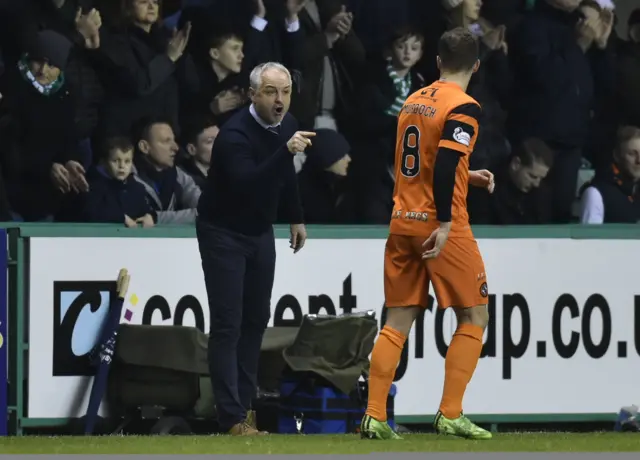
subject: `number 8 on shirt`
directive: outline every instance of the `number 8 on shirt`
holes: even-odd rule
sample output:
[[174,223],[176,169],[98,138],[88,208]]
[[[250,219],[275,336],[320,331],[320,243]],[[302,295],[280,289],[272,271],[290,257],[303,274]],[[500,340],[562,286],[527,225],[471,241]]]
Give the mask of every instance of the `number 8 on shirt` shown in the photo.
[[[439,307],[472,307],[487,303],[488,292],[483,260],[470,228],[466,205],[469,171],[469,159],[477,139],[480,105],[454,82],[438,81],[408,97],[398,120],[398,135],[396,151],[396,178],[392,219],[385,251],[384,275],[386,306],[391,307],[416,306],[427,307],[429,284],[433,285]],[[424,251],[422,244],[440,224],[436,217],[436,204],[434,198],[434,168],[437,154],[456,156],[457,162],[451,209],[451,228],[448,241],[441,254],[434,259],[422,260],[421,255]]]

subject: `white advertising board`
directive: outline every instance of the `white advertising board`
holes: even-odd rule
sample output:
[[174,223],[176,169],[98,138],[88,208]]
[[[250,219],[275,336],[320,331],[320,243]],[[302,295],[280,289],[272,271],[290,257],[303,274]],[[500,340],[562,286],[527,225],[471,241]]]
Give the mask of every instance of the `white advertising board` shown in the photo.
[[[485,336],[485,353],[468,388],[463,409],[469,414],[553,414],[614,413],[622,406],[639,402],[640,352],[640,290],[634,265],[630,265],[630,254],[640,254],[640,240],[507,239],[478,240],[485,260],[493,320]],[[108,287],[122,267],[129,268],[131,282],[124,310],[133,310],[132,323],[166,324],[198,325],[208,332],[209,315],[197,241],[183,238],[31,238],[29,253],[29,391],[27,416],[31,418],[58,418],[82,416],[86,409],[91,378],[83,376],[76,359],[89,351],[108,308]],[[311,239],[300,253],[293,255],[286,240],[277,240],[277,268],[273,292],[271,326],[295,317],[292,309],[280,311],[285,302],[299,303],[298,315],[305,314],[320,303],[329,304],[329,313],[341,313],[345,307],[357,312],[375,309],[379,319],[383,303],[383,239]],[[407,360],[401,363],[395,410],[397,416],[416,416],[436,413],[439,404],[444,374],[444,354],[456,324],[451,311],[439,316],[427,310],[422,325],[410,333]],[[176,318],[176,309],[185,312]]]

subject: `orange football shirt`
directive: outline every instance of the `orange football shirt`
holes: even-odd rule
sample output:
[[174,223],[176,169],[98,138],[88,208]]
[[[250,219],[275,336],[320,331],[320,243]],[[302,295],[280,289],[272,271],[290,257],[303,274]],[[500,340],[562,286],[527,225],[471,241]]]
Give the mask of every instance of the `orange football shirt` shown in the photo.
[[390,227],[390,234],[417,236],[428,236],[441,224],[436,218],[436,210],[433,193],[433,179],[435,160],[439,149],[444,149],[441,154],[460,155],[457,170],[451,212],[452,216],[450,236],[472,235],[470,228],[466,202],[468,189],[469,167],[469,158],[473,150],[478,134],[478,118],[480,114],[480,105],[459,86],[453,82],[437,81],[432,84],[415,92],[407,98],[398,116],[396,149],[395,154],[395,170],[394,205]]

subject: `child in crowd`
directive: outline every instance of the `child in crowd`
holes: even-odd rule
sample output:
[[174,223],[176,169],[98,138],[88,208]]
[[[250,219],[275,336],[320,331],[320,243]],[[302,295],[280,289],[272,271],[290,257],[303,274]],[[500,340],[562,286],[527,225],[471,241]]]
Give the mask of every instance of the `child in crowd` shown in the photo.
[[98,165],[89,171],[88,180],[90,188],[85,198],[85,217],[87,222],[100,223],[123,223],[130,228],[141,226],[146,227],[153,227],[156,221],[155,213],[147,200],[146,193],[144,186],[136,181],[131,174],[133,163],[134,148],[132,142],[127,138],[118,137],[107,139],[101,151]]

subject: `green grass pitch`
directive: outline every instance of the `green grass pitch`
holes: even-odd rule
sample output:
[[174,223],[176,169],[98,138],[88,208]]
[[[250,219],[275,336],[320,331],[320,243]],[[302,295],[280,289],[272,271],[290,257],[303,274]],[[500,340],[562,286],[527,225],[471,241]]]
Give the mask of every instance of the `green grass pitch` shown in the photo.
[[497,433],[491,441],[471,441],[429,434],[409,434],[401,441],[376,441],[362,440],[354,435],[269,435],[264,437],[196,436],[149,436],[55,437],[27,436],[0,438],[0,451],[4,454],[337,454],[365,454],[373,452],[625,452],[640,451],[639,433],[509,433],[501,434]]

